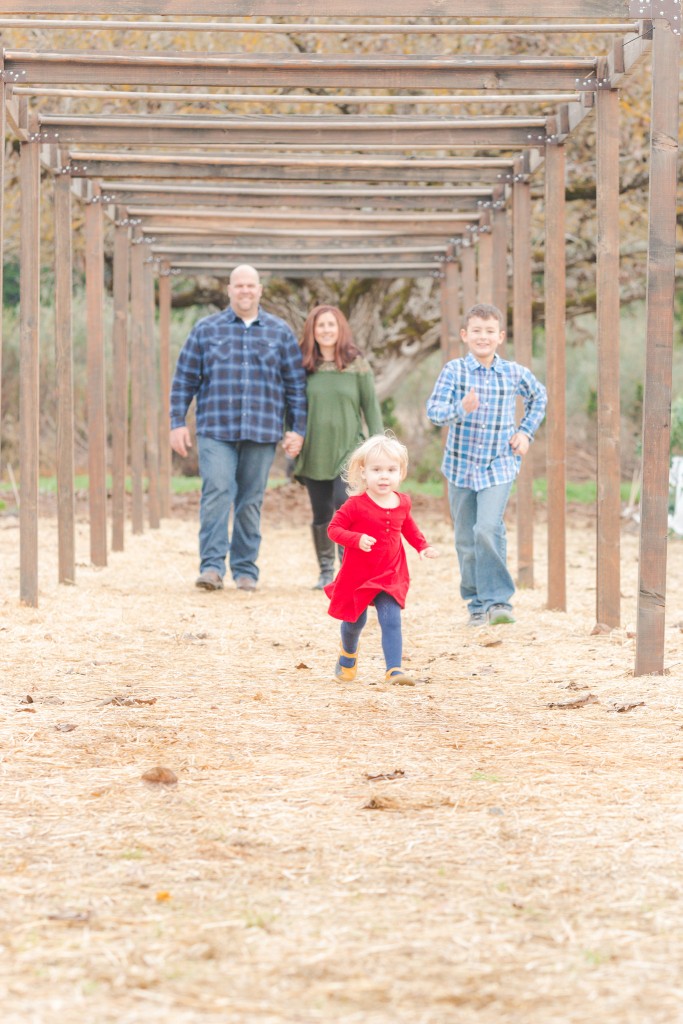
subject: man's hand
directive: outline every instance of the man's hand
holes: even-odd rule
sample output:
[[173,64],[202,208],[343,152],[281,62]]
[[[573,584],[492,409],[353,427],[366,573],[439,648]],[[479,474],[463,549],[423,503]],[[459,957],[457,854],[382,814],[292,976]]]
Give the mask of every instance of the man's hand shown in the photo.
[[462,398],[462,404],[463,410],[467,413],[475,411],[479,406],[480,402],[477,394],[474,388],[471,388],[469,392]]
[[530,440],[528,436],[522,432],[519,431],[514,434],[510,440],[510,445],[514,454],[521,456],[525,455],[528,451],[530,446]]
[[181,427],[175,428],[170,431],[170,444],[173,450],[182,457],[187,457],[189,450],[192,446],[190,431],[185,425]]
[[370,535],[362,534],[359,543],[359,547],[362,551],[369,552],[372,548],[376,542],[376,538],[371,537]]
[[303,436],[293,431],[287,431],[284,435],[282,443],[283,448],[287,456],[293,459],[298,456],[302,448],[304,440]]

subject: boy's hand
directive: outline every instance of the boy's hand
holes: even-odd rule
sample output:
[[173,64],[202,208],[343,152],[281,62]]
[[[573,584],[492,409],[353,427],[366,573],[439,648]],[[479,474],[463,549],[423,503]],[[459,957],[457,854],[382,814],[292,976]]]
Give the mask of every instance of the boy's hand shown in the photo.
[[439,551],[435,548],[430,546],[419,552],[420,559],[427,558],[434,558],[439,557]]
[[372,548],[376,542],[377,539],[363,533],[360,538],[359,547],[362,551],[369,552]]
[[480,402],[477,394],[474,388],[471,388],[469,392],[463,397],[462,402],[463,410],[467,413],[474,411],[479,407]]
[[522,456],[528,452],[530,445],[530,440],[528,436],[522,432],[516,432],[510,440],[510,445],[514,454]]

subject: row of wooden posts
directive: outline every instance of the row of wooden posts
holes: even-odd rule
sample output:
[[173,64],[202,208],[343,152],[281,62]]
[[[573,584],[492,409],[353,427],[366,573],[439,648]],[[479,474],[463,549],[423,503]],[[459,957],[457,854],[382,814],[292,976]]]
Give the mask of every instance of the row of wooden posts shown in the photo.
[[[149,525],[155,527],[170,508],[170,452],[167,446],[171,271],[221,273],[244,260],[290,276],[312,276],[315,263],[339,273],[398,277],[434,273],[441,280],[443,357],[455,356],[461,310],[476,300],[508,306],[508,237],[511,233],[514,358],[531,362],[531,176],[542,164],[545,184],[545,315],[547,360],[548,606],[566,609],[565,143],[572,130],[594,107],[597,121],[598,478],[596,619],[612,627],[620,624],[619,293],[619,85],[652,47],[653,78],[647,359],[643,440],[643,480],[636,672],[662,672],[674,269],[679,30],[674,13],[661,18],[639,1],[640,16],[654,15],[651,21],[626,25],[609,58],[570,60],[403,58],[306,59],[299,55],[149,56],[3,51],[3,111],[21,142],[21,550],[20,597],[26,604],[37,604],[39,251],[41,158],[54,174],[58,440],[59,575],[64,582],[74,579],[73,398],[71,371],[71,201],[74,190],[86,204],[87,373],[91,559],[98,566],[107,561],[106,418],[104,347],[104,215],[114,216],[114,304],[111,412],[112,550],[123,547],[128,423],[134,533],[143,530],[145,476]],[[66,95],[65,85],[107,86],[173,83],[181,67],[185,85],[381,87],[490,89],[492,73],[498,87],[539,90],[530,99],[573,88],[576,95],[546,118],[354,118],[222,119],[44,115],[30,106],[33,95]],[[519,480],[518,519],[519,583],[533,584],[533,507],[530,469]],[[456,148],[489,150],[496,157],[442,160],[384,158],[383,152]],[[231,152],[210,157],[121,152],[120,146],[224,147],[229,132]],[[623,17],[634,12],[619,0],[603,0],[608,13],[596,14],[594,2],[564,3],[563,18]],[[258,178],[260,186],[236,185],[240,204],[223,213],[227,190],[177,182],[225,178]],[[340,179],[383,182],[373,193],[309,185]],[[329,157],[339,147],[380,154],[372,160]],[[465,180],[480,186],[451,195],[433,185]],[[73,13],[99,13],[96,1],[72,0]],[[485,17],[480,7],[450,0],[461,14]],[[341,1],[325,14],[353,16],[354,3]],[[534,6],[538,18],[560,16],[551,2]],[[430,188],[386,188],[391,181],[430,182]],[[158,273],[159,339],[155,339],[154,272]],[[61,4],[43,0],[37,5],[42,13],[63,13]],[[207,13],[208,1],[187,4],[184,13]],[[153,13],[143,0],[130,13]],[[0,14],[13,6],[0,0]],[[229,4],[231,14],[246,5]]]

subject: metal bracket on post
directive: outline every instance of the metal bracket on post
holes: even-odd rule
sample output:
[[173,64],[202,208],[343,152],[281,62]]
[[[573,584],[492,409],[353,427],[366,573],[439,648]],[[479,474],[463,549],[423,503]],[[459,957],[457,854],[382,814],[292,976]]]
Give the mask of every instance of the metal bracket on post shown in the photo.
[[15,84],[23,79],[26,75],[26,70],[18,70],[16,71],[4,69],[0,71],[0,79],[7,84]]
[[680,0],[630,0],[629,7],[629,16],[636,19],[653,21],[658,19],[666,21],[675,35],[681,35],[682,20]]

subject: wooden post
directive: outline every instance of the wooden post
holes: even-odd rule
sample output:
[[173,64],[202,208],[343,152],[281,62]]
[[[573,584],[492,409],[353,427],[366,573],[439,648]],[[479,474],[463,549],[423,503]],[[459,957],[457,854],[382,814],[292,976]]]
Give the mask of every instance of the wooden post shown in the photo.
[[71,178],[58,172],[54,181],[54,212],[55,234],[54,258],[55,280],[55,335],[57,402],[57,448],[56,455],[58,542],[58,579],[60,583],[73,583],[75,579],[74,415],[72,312],[72,245]]
[[124,550],[127,453],[128,401],[128,321],[130,284],[129,234],[128,219],[117,220],[115,227],[113,270],[113,316],[112,349],[113,355],[111,408],[112,466],[112,551]]
[[160,392],[161,396],[159,438],[160,460],[159,487],[160,513],[162,517],[169,517],[171,508],[171,477],[172,455],[168,438],[170,426],[170,387],[171,383],[170,360],[171,273],[169,263],[162,260],[158,281],[159,324],[160,378]]
[[680,35],[676,35],[666,21],[659,19],[654,22],[652,101],[651,105],[649,231],[647,298],[647,329],[642,451],[643,471],[641,506],[638,609],[635,674],[662,674],[664,670],[664,645],[671,408],[676,211],[676,180],[678,147]]
[[132,500],[132,533],[137,534],[144,532],[144,464],[145,458],[144,377],[143,336],[144,314],[143,256],[140,232],[137,228],[131,241],[130,265],[131,271],[131,356],[130,364],[131,380],[130,448],[131,452]]
[[[515,360],[529,368],[532,363],[532,337],[531,202],[529,181],[521,175],[521,164],[513,185],[513,335]],[[534,587],[533,486],[533,448],[523,460],[516,487],[517,501],[517,533],[518,563],[517,582],[520,587]]]
[[615,90],[599,90],[597,94],[597,206],[598,226],[596,279],[597,283],[597,351],[598,371],[597,394],[597,539],[596,620],[611,627],[620,625],[620,488],[621,480],[620,447],[619,331],[620,325],[619,246],[619,93]]
[[447,348],[444,354],[444,361],[458,358],[461,352],[461,344],[460,333],[462,318],[460,295],[461,278],[459,265],[454,246],[449,245],[444,266],[445,275],[446,313],[448,340]]
[[545,308],[548,408],[546,433],[547,439],[548,589],[548,608],[556,610],[566,610],[566,400],[565,387],[566,365],[565,338],[566,295],[565,274],[565,153],[563,144],[548,144],[545,148],[546,179],[545,188]]
[[105,566],[107,561],[106,456],[106,408],[104,341],[103,282],[104,261],[103,242],[103,214],[98,188],[86,204],[85,223],[86,258],[87,354],[87,394],[90,546],[91,562],[97,566]]
[[31,117],[28,126],[30,141],[20,143],[20,185],[21,203],[20,248],[20,506],[19,514],[20,534],[20,599],[22,603],[34,607],[38,606],[38,493],[39,471],[39,328],[40,306],[40,172],[38,132],[37,122]]
[[463,296],[463,314],[473,305],[477,303],[476,274],[476,258],[474,249],[468,239],[466,244],[464,241],[461,251],[462,284]]
[[508,218],[504,199],[501,195],[495,202],[492,218],[492,291],[493,302],[507,317],[508,301],[508,267],[507,263],[508,249]]
[[478,257],[477,302],[488,304],[493,303],[493,239],[490,224],[485,224],[479,234],[477,251]]
[[154,327],[155,312],[153,262],[149,246],[144,244],[140,247],[143,251],[144,321],[143,328],[143,341],[145,384],[145,435],[146,465],[148,485],[148,514],[150,527],[155,529],[160,527],[159,478],[159,399],[158,392],[159,382],[157,350]]

